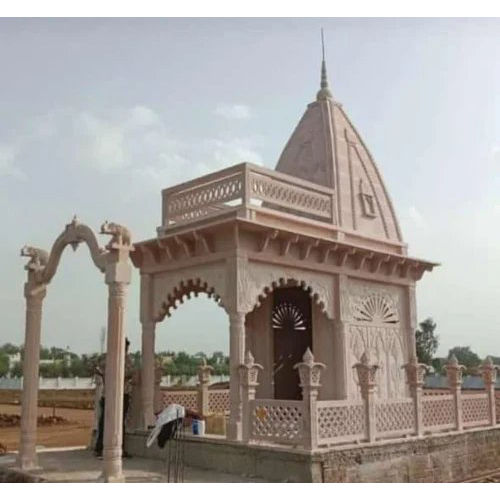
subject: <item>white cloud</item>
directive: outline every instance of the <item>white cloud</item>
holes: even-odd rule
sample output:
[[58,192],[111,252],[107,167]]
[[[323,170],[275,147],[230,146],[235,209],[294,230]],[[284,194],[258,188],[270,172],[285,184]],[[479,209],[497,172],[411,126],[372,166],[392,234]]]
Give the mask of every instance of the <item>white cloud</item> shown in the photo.
[[205,141],[207,152],[212,158],[215,164],[220,168],[229,166],[246,161],[251,163],[262,164],[263,162],[262,157],[255,151],[253,143],[250,139],[232,138],[227,139],[210,139]]
[[410,218],[416,227],[420,229],[425,229],[428,227],[427,223],[424,218],[415,206],[410,206],[408,213]]
[[26,121],[24,128],[16,133],[16,147],[0,146],[0,175],[8,175],[21,177],[22,173],[14,167],[15,153],[37,155],[39,151],[50,151],[50,157],[56,157],[65,168],[74,168],[93,171],[105,176],[114,175],[138,180],[142,186],[136,189],[158,189],[194,178],[201,175],[245,161],[262,165],[262,159],[255,146],[253,138],[243,138],[231,136],[219,137],[211,130],[211,136],[199,138],[181,138],[173,134],[164,120],[156,111],[145,106],[134,106],[129,108],[111,109],[98,112],[83,110],[59,109]]
[[496,146],[492,148],[492,156],[493,162],[495,166],[500,167],[500,146]]
[[0,144],[0,177],[5,176],[14,178],[20,180],[25,180],[26,176],[23,171],[16,167],[15,160],[17,155],[15,146],[4,144]]
[[249,106],[241,104],[219,104],[214,111],[215,114],[223,117],[229,120],[243,120],[247,119],[251,117],[251,111]]

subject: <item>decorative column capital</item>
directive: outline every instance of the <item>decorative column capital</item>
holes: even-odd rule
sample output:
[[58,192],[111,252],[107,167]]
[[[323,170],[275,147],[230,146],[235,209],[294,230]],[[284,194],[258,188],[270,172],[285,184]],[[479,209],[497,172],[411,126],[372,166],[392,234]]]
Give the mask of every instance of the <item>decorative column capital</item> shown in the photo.
[[308,347],[304,354],[301,362],[295,364],[293,368],[298,370],[300,379],[300,388],[308,390],[317,390],[321,385],[321,373],[326,367],[325,363],[315,362],[313,354]]
[[200,385],[207,385],[210,383],[210,379],[212,372],[213,374],[214,369],[212,366],[208,365],[206,360],[207,359],[203,358],[201,363],[198,368],[198,378]]
[[419,389],[423,387],[424,383],[425,376],[429,368],[429,366],[423,363],[419,363],[416,357],[412,356],[407,364],[403,365],[406,373],[407,381],[410,387]]
[[465,366],[459,364],[457,359],[455,355],[452,355],[445,366],[448,382],[450,388],[457,388],[461,387],[463,380],[463,373]]
[[358,383],[360,387],[363,396],[364,396],[373,392],[376,386],[376,373],[379,368],[379,365],[373,364],[370,363],[369,355],[365,352],[361,355],[360,361],[353,366],[356,368],[358,377]]
[[239,369],[240,379],[243,387],[250,389],[254,388],[258,386],[258,375],[260,370],[263,370],[263,366],[255,362],[254,356],[252,354],[248,349],[245,356],[244,364],[239,365]]
[[480,368],[480,373],[484,382],[485,386],[494,386],[496,382],[497,378],[497,371],[500,367],[494,364],[490,356],[488,356],[484,361]]

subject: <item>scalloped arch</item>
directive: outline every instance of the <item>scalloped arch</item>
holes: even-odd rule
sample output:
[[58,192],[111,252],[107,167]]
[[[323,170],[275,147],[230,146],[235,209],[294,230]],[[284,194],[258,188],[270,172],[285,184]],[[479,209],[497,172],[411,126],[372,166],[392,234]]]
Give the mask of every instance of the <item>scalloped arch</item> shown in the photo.
[[176,310],[178,306],[184,303],[185,299],[191,300],[193,293],[196,298],[201,293],[206,293],[209,298],[213,298],[218,305],[226,309],[221,297],[221,296],[216,293],[215,288],[199,278],[181,280],[167,295],[166,299],[161,301],[159,308],[155,315],[156,321],[162,321],[166,316],[170,318],[172,309]]
[[249,312],[260,306],[261,302],[276,288],[286,286],[299,286],[308,292],[312,299],[326,315],[330,319],[334,319],[333,295],[334,291],[334,276],[296,268],[292,268],[264,263],[249,262],[242,273],[238,283],[238,299],[241,310]]
[[313,286],[309,285],[304,281],[300,281],[293,278],[280,278],[272,282],[271,282],[269,286],[264,286],[261,293],[258,296],[255,304],[254,309],[260,307],[266,298],[273,293],[275,289],[291,286],[297,286],[308,292],[308,295],[311,297],[312,301],[318,305],[321,311],[328,315],[327,306],[319,293],[315,292]]

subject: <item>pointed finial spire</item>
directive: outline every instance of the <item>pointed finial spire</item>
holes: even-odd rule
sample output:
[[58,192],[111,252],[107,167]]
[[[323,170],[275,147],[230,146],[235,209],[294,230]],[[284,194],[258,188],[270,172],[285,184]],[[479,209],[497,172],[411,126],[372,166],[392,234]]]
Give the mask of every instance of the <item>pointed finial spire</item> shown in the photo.
[[321,29],[322,53],[321,78],[320,89],[317,94],[317,100],[323,100],[332,98],[332,94],[329,88],[327,74],[325,56],[325,51],[324,36],[323,29]]

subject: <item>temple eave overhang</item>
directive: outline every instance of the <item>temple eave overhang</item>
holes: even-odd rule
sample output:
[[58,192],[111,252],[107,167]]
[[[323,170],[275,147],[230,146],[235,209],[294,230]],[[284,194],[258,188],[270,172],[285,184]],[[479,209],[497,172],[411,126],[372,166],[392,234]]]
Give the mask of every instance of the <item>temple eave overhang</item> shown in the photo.
[[381,249],[377,249],[348,241],[341,232],[331,231],[331,235],[315,235],[313,231],[297,230],[273,227],[263,223],[253,221],[235,214],[227,215],[216,220],[200,221],[190,227],[181,227],[162,232],[156,238],[134,243],[135,250],[131,255],[134,266],[144,272],[177,266],[188,265],[226,258],[237,251],[245,253],[249,259],[267,261],[337,273],[359,274],[376,279],[377,276],[390,279],[414,281],[420,280],[425,271],[431,271],[440,264]]

